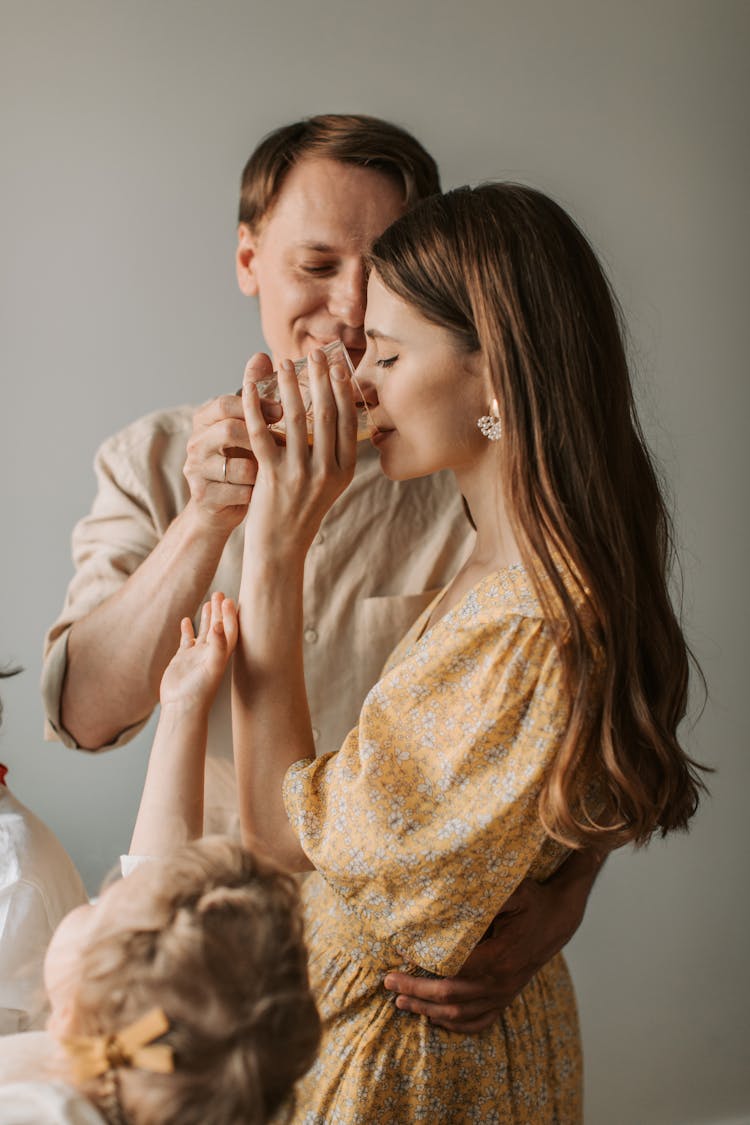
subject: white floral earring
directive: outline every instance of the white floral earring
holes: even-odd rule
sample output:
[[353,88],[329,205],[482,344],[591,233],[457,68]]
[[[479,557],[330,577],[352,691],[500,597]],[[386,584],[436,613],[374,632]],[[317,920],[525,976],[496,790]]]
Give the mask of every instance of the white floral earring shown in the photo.
[[490,441],[495,441],[499,440],[502,434],[502,426],[497,398],[493,398],[490,404],[488,414],[477,419],[477,426],[484,436]]

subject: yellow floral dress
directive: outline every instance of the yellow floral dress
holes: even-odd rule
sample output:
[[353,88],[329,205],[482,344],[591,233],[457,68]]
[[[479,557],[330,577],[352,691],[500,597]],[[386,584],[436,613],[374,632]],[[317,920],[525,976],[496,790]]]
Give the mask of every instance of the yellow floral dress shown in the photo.
[[380,1123],[571,1125],[581,1120],[581,1060],[574,994],[563,957],[557,956],[537,974],[494,1026],[474,1036],[448,1032],[420,1017],[398,1010],[382,982],[387,970],[454,975],[488,929],[497,911],[526,875],[544,880],[565,857],[565,851],[545,834],[536,812],[540,788],[566,729],[569,713],[552,634],[521,566],[484,577],[454,608],[423,634],[429,608],[396,649],[363,706],[359,721],[338,753],[293,764],[283,787],[288,815],[315,870],[303,885],[310,973],[325,1028],[318,1060],[299,1085],[293,1121],[307,1125],[374,1125]]

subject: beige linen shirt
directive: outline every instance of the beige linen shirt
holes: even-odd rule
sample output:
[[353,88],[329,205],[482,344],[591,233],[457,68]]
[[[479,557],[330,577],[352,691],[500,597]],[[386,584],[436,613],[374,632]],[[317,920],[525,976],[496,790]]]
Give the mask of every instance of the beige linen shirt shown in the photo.
[[[360,444],[354,481],[327,514],[307,558],[304,576],[304,664],[310,711],[318,753],[338,749],[356,721],[363,699],[377,678],[391,650],[439,589],[448,583],[467,556],[473,536],[451,473],[396,484],[380,473],[378,452],[368,442]],[[72,543],[75,568],[62,613],[46,637],[41,687],[47,720],[45,736],[77,746],[60,721],[61,692],[65,674],[67,641],[71,625],[117,591],[153,549],[190,498],[183,471],[194,408],[187,406],[143,417],[105,442],[96,455],[97,494],[91,512],[75,526]],[[235,829],[230,706],[230,677],[226,675],[214,705],[209,724],[206,805],[206,830]],[[230,536],[206,597],[215,589],[236,598],[239,590],[244,533],[242,524]],[[146,723],[146,718],[122,731],[110,745],[115,747],[131,739]]]

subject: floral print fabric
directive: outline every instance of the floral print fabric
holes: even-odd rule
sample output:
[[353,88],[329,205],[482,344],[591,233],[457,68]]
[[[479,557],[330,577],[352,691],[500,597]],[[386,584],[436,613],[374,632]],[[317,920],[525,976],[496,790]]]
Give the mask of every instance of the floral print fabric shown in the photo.
[[495,1026],[473,1037],[442,1030],[423,1018],[400,1012],[381,983],[388,969],[453,975],[485,934],[498,910],[525,876],[549,877],[566,853],[543,832],[536,805],[548,768],[565,733],[570,713],[553,635],[521,567],[487,576],[422,636],[429,608],[397,648],[363,706],[359,722],[337,754],[295,763],[286,774],[285,798],[290,819],[316,871],[303,885],[311,975],[325,1027],[319,1060],[299,1086],[295,1121],[316,1125],[426,1122],[573,1123],[580,1120],[580,1057],[574,997],[563,959],[557,956],[528,985]]

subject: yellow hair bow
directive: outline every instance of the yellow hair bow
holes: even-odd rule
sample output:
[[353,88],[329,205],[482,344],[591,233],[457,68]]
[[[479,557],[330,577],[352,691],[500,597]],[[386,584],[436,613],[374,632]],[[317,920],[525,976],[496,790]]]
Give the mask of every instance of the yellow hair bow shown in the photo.
[[87,1037],[73,1037],[63,1040],[63,1045],[72,1062],[74,1080],[81,1082],[118,1068],[136,1068],[157,1073],[170,1073],[174,1071],[173,1049],[167,1045],[148,1046],[169,1029],[169,1021],[161,1008],[155,1008],[117,1033]]

